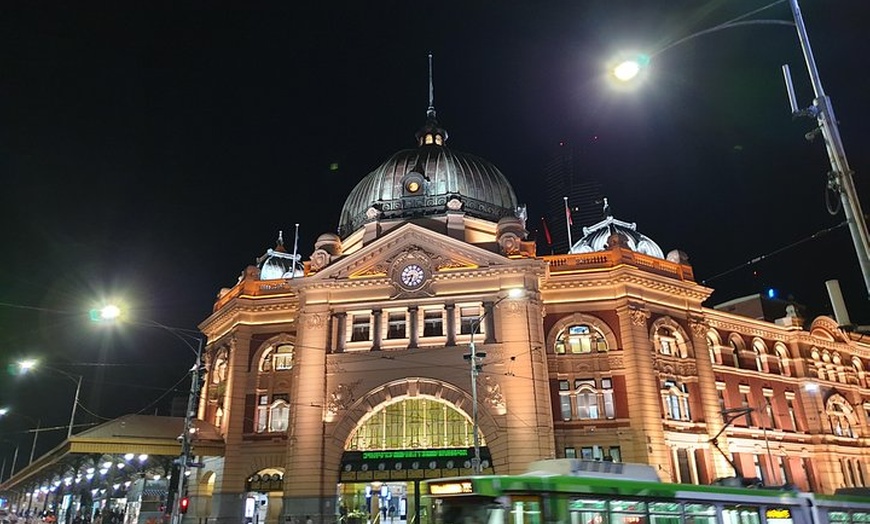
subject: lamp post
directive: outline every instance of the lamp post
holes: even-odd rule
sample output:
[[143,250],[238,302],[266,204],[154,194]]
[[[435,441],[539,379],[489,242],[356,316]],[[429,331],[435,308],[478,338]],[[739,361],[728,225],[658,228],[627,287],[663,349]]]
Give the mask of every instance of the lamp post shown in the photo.
[[525,295],[525,290],[522,288],[511,288],[506,296],[499,298],[472,323],[469,344],[469,353],[463,356],[469,362],[472,393],[473,449],[472,468],[473,474],[478,475],[482,473],[480,450],[479,425],[479,413],[477,385],[477,379],[482,366],[478,364],[478,359],[485,358],[486,352],[477,352],[474,340],[474,336],[481,324],[498,304],[509,298],[519,298]]
[[[179,438],[181,445],[181,452],[179,458],[175,462],[178,467],[178,478],[176,484],[176,490],[171,508],[170,524],[180,524],[183,517],[181,503],[185,493],[185,480],[188,472],[188,468],[197,466],[193,463],[193,438],[195,430],[193,422],[197,414],[200,384],[200,373],[202,369],[202,353],[205,340],[199,331],[170,326],[151,320],[140,320],[129,322],[135,325],[160,329],[172,335],[182,341],[195,355],[195,364],[190,368],[191,378],[190,389],[184,419],[182,432]],[[90,311],[90,318],[96,322],[114,322],[120,320],[123,312],[117,305],[108,305]],[[193,341],[197,342],[194,347]]]
[[68,440],[71,437],[74,426],[76,413],[79,402],[82,380],[82,376],[69,373],[61,369],[46,365],[40,364],[37,360],[29,359],[18,362],[18,366],[23,374],[38,368],[43,368],[61,374],[76,384],[74,400],[72,405],[67,435]]
[[[791,25],[795,27],[815,96],[811,106],[804,110],[800,110],[797,103],[788,65],[782,66],[792,114],[796,116],[810,116],[816,118],[818,125],[817,131],[823,137],[832,170],[829,174],[828,187],[839,194],[844,213],[865,285],[865,290],[870,298],[870,240],[865,219],[841,138],[831,99],[825,93],[806,30],[798,0],[788,0],[793,21],[775,20],[741,20],[786,0],[778,0],[768,5],[727,22],[682,38],[660,49],[651,55],[639,55],[621,61],[612,68],[611,73],[616,79],[625,82],[634,80],[649,63],[651,57],[695,37],[733,27],[758,24],[768,24]],[[815,136],[814,132],[807,137]]]

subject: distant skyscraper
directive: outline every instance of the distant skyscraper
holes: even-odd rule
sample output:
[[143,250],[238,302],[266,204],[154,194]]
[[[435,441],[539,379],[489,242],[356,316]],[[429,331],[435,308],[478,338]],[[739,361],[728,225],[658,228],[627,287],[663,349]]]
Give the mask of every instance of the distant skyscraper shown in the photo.
[[541,254],[558,253],[566,253],[568,249],[567,221],[564,197],[567,196],[572,218],[572,238],[575,242],[582,237],[582,228],[593,224],[603,219],[602,210],[603,187],[598,177],[595,158],[596,140],[592,138],[582,143],[573,144],[566,142],[561,142],[544,168],[545,196],[545,220],[552,239],[552,246],[547,245],[547,239],[541,234],[538,239],[538,249]]

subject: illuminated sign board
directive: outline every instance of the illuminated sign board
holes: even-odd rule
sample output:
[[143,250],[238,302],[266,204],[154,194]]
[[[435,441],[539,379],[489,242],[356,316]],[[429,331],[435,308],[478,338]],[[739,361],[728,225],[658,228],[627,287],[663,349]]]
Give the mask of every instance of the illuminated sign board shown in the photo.
[[786,508],[768,508],[765,513],[768,524],[793,524],[793,522],[790,509]]
[[429,490],[432,495],[446,495],[457,494],[472,493],[473,491],[472,485],[470,481],[460,481],[457,482],[433,483],[429,485]]
[[362,452],[362,460],[385,460],[429,458],[467,458],[469,455],[469,449],[430,449],[428,450],[404,450],[366,451]]

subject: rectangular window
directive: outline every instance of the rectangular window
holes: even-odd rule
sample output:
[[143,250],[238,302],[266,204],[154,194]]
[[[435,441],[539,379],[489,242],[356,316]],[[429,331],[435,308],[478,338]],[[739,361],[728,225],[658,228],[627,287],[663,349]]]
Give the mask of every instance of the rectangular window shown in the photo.
[[615,409],[614,394],[612,384],[612,379],[608,378],[603,378],[601,382],[604,410],[604,414],[607,419],[611,419],[615,418]]
[[727,408],[724,393],[725,387],[723,383],[721,389],[717,383],[717,391],[720,413],[724,413]]
[[791,481],[786,465],[784,457],[778,455],[776,458],[779,471],[780,475],[780,479],[783,484],[790,483]]
[[672,340],[662,338],[660,341],[661,351],[662,355],[673,355],[672,344]]
[[582,447],[581,450],[581,458],[585,460],[593,460],[593,447]]
[[611,461],[616,462],[622,462],[621,453],[621,448],[618,446],[610,446],[609,451],[609,456]]
[[353,315],[351,341],[366,341],[370,340],[370,315]]
[[480,333],[482,328],[479,324],[480,312],[480,308],[476,307],[460,307],[460,334],[469,335],[474,331],[476,333]]
[[767,397],[766,400],[767,405],[766,406],[766,413],[768,418],[769,428],[773,430],[779,429],[774,414],[771,398]]
[[754,422],[752,418],[751,411],[751,405],[748,396],[748,392],[741,392],[741,408],[747,411],[744,419],[749,426],[754,426]]
[[259,395],[258,400],[258,405],[256,411],[255,431],[258,433],[264,432],[267,426],[269,410],[268,403],[268,395]]
[[788,413],[792,428],[794,431],[798,431],[798,426],[795,411],[794,402],[792,398],[786,398]]
[[390,312],[388,315],[388,322],[387,339],[402,339],[406,338],[406,312]]
[[597,393],[595,389],[595,381],[592,379],[586,379],[582,380],[575,380],[575,384],[577,411],[577,415],[579,420],[599,419],[599,410],[597,397]]
[[565,458],[575,458],[577,457],[576,453],[576,449],[573,447],[566,447],[565,450]]
[[443,336],[444,332],[443,329],[443,312],[440,310],[426,310],[424,313],[424,323],[423,336],[426,337]]
[[569,382],[566,380],[559,380],[559,387],[560,403],[562,420],[567,421],[572,419],[572,412],[570,398],[570,393]]
[[765,479],[760,456],[756,454],[753,454],[753,461],[755,472],[756,478],[760,479],[766,483],[766,479]]

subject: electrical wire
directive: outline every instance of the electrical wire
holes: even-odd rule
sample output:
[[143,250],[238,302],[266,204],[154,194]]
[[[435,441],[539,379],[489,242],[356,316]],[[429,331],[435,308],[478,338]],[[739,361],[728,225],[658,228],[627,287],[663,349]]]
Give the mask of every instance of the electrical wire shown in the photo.
[[766,254],[763,254],[732,268],[702,280],[701,284],[706,285],[707,283],[742,269],[756,264],[781,253],[787,250],[812,240],[817,239],[842,227],[848,224],[844,221],[836,225],[819,231],[807,237],[779,248]]

